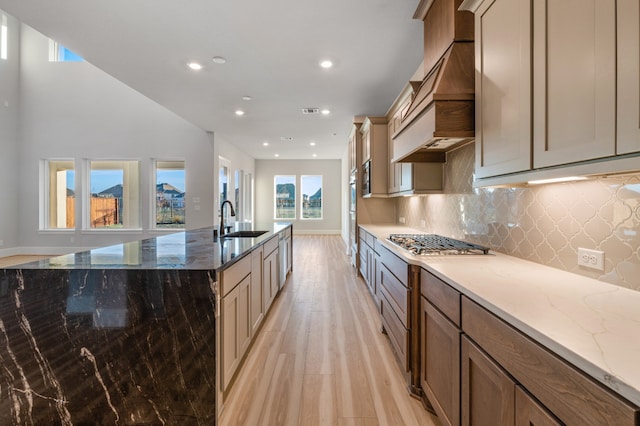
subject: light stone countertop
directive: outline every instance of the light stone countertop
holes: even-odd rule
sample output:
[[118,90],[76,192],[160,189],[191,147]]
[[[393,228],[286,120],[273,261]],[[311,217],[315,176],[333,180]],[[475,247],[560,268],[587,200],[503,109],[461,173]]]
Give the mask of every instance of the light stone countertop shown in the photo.
[[392,233],[425,233],[414,229],[397,225],[367,225],[360,226],[373,235],[383,244],[409,263],[421,266],[464,294],[626,399],[640,406],[640,292],[635,291],[514,257],[492,252],[488,255],[442,256],[413,256],[385,239]]

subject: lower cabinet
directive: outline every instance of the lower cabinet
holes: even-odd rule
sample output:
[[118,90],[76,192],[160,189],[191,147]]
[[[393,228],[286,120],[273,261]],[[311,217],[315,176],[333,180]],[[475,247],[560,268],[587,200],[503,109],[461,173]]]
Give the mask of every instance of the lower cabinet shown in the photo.
[[227,388],[231,381],[251,340],[251,328],[249,315],[251,274],[249,273],[230,291],[222,298],[221,304],[220,329],[222,334],[221,369],[221,382],[223,390]]
[[263,286],[263,248],[260,247],[251,253],[251,285],[250,315],[251,333],[253,337],[256,334],[263,320],[265,312],[264,309]]
[[515,382],[491,359],[465,336],[463,336],[461,348],[462,370],[462,425],[514,425],[515,411]]
[[421,340],[422,347],[421,360],[421,386],[438,417],[442,425],[460,425],[460,348],[461,330],[443,315],[426,299],[422,297]]
[[279,278],[278,274],[279,268],[278,257],[279,253],[278,248],[278,237],[276,236],[265,243],[263,247],[263,307],[265,315],[279,291]]
[[460,425],[460,345],[462,332],[460,328],[460,293],[422,268],[420,275],[421,301],[420,337],[421,351],[421,376],[420,383],[426,398],[425,405],[430,405],[437,414],[440,421],[443,425]]
[[639,425],[640,409],[622,398],[564,360],[540,345],[473,301],[463,296],[461,300],[463,337],[461,353],[462,373],[462,425],[504,424],[529,425],[554,425],[558,424],[577,425]]

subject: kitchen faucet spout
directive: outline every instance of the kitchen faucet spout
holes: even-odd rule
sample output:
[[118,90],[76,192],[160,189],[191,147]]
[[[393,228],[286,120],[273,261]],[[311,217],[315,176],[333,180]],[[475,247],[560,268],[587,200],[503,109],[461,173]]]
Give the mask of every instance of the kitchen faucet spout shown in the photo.
[[225,233],[224,218],[224,207],[227,202],[231,210],[230,214],[234,217],[236,216],[232,203],[228,200],[224,200],[221,205],[220,210],[220,219],[219,234],[221,238]]

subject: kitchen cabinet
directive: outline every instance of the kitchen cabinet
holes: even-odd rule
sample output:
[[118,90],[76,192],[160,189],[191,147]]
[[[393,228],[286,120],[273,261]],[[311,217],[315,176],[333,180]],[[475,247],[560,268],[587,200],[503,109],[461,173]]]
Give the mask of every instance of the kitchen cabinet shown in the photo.
[[255,336],[264,318],[265,310],[264,312],[263,287],[263,248],[261,245],[251,253],[251,265],[250,298],[250,313],[251,335]]
[[615,155],[616,97],[616,0],[606,0],[587,2],[580,0],[554,0],[533,2],[533,116],[533,167],[538,168],[570,163]]
[[532,167],[531,146],[532,142],[531,103],[531,0],[496,0],[477,3],[480,9],[474,10],[475,14],[476,120],[476,176],[480,178],[527,170]]
[[220,355],[221,371],[221,382],[223,391],[228,387],[251,341],[252,331],[250,316],[251,257],[247,256],[228,268],[222,271],[220,280],[222,292],[220,322],[221,338],[222,346]]
[[[567,424],[637,425],[640,412],[638,408],[613,393],[576,368],[514,328],[473,301],[464,296],[461,300],[462,328],[464,335],[462,339],[462,414],[463,424],[507,424],[500,419],[507,419],[511,425],[517,402],[514,395],[516,385],[524,389],[534,403],[526,409],[531,412],[523,417],[548,417],[548,421],[555,421]],[[499,413],[499,419],[487,418],[488,423],[476,423],[476,419],[484,419],[492,414]],[[519,404],[528,404],[521,396]]]
[[475,12],[476,51],[476,177],[482,178],[576,163],[615,156],[616,142],[616,29],[615,24],[616,2],[612,0],[585,3],[579,0],[535,2],[524,0],[499,0],[493,1],[467,0],[462,7]]
[[264,243],[263,248],[263,308],[266,315],[279,290],[279,274],[278,276],[279,267],[278,258],[279,254],[278,245],[279,243],[277,235]]
[[533,425],[538,426],[560,426],[563,424],[547,410],[530,396],[521,386],[516,386],[515,413],[515,426],[529,426]]
[[420,377],[420,383],[426,398],[425,405],[430,405],[437,414],[440,421],[443,425],[460,425],[460,345],[462,332],[460,326],[460,293],[422,268],[420,274],[421,301],[420,338]]
[[462,425],[466,426],[477,425],[514,425],[515,413],[515,382],[507,375],[505,371],[501,368],[465,336],[463,336],[461,349],[462,367]]
[[292,243],[292,233],[291,226],[285,230],[286,259],[286,263],[285,261],[286,267],[285,276],[292,271],[293,248]]
[[[390,162],[388,169],[388,189],[387,191],[390,196],[395,196],[419,194],[441,193],[443,189],[443,167],[442,163],[434,162],[418,162],[414,163],[404,162]],[[406,94],[400,94],[406,98],[400,104],[395,112],[388,121],[387,128],[387,146],[388,152],[387,157],[390,161],[393,157],[393,153],[394,149],[392,136],[400,127],[402,117],[407,111],[410,105],[411,97]]]
[[357,170],[358,166],[357,149],[358,145],[360,142],[357,136],[359,135],[358,129],[356,125],[354,125],[350,133],[348,141],[349,153],[349,168],[351,173],[353,173]]
[[388,170],[389,166],[388,147],[387,122],[385,117],[366,117],[360,129],[362,145],[362,193],[363,197],[375,197],[377,196],[386,197],[388,193]]
[[411,294],[409,288],[409,265],[385,247],[380,245],[379,251],[380,297],[381,315],[383,330],[387,333],[403,372],[408,373],[411,368],[411,348],[410,343],[411,337],[410,333],[411,323]]
[[617,58],[618,62],[617,77],[618,84],[617,127],[617,154],[626,154],[640,152],[640,80],[638,76],[640,72],[640,26],[640,3],[635,0],[617,0],[618,9],[617,20]]
[[376,270],[377,264],[376,259],[377,255],[375,250],[376,242],[376,237],[360,228],[359,232],[360,238],[360,273],[372,296],[377,303],[376,274]]

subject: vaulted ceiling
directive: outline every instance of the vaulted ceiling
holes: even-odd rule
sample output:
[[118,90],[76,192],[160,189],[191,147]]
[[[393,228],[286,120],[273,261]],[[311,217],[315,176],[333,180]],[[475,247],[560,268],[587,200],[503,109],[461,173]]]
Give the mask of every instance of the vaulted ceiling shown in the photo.
[[[420,64],[422,56],[422,21],[411,19],[419,0],[106,0],[0,0],[0,9],[64,45],[104,71],[202,129],[214,132],[216,138],[229,142],[257,159],[291,159],[338,158],[344,153],[353,117],[359,115],[383,116]],[[302,114],[302,108],[328,109],[330,114]],[[186,65],[194,60],[204,67],[196,72]],[[328,58],[334,66],[325,70],[318,64]],[[214,63],[215,56],[226,58],[225,64]],[[245,111],[243,116],[235,115],[237,110]]]

